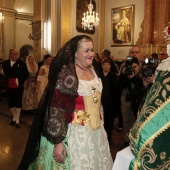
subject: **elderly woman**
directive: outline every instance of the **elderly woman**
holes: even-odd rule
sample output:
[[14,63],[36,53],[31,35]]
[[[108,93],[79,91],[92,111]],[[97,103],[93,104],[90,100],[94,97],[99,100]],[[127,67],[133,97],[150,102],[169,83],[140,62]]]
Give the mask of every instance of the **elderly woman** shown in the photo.
[[25,82],[24,85],[24,90],[22,100],[22,110],[27,111],[33,112],[37,107],[36,104],[36,79],[38,70],[38,66],[36,62],[35,61],[34,57],[31,55],[29,55],[26,60],[26,64],[28,69],[29,75],[29,76]]
[[60,49],[50,66],[49,75],[49,82],[40,102],[39,107],[34,120],[25,153],[18,170],[24,170],[28,168],[29,170],[42,169],[46,170],[57,169],[64,169],[68,170],[71,169],[84,170],[88,169],[99,170],[111,170],[113,164],[108,143],[106,134],[104,129],[101,108],[101,100],[102,84],[101,80],[97,75],[92,67],[91,67],[94,54],[93,43],[92,39],[85,35],[78,35],[70,40]]

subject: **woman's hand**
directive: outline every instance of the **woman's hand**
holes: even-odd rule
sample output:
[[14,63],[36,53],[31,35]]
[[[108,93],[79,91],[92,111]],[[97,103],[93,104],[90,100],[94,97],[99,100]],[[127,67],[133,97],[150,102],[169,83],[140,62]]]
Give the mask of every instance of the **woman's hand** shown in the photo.
[[59,143],[59,144],[54,145],[53,156],[56,161],[60,163],[63,163],[66,157],[66,151],[65,147],[63,143]]

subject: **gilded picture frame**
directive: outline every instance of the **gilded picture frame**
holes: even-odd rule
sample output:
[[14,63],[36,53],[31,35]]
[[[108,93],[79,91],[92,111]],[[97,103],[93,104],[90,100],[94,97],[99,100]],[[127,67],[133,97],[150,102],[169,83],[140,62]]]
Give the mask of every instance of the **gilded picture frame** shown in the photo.
[[41,39],[41,20],[37,21],[32,22],[32,34],[33,40],[37,40],[37,41]]
[[111,46],[130,46],[133,44],[134,38],[134,23],[135,9],[135,5],[129,5],[131,6],[127,6],[115,8],[111,9],[111,30],[112,34],[111,39]]

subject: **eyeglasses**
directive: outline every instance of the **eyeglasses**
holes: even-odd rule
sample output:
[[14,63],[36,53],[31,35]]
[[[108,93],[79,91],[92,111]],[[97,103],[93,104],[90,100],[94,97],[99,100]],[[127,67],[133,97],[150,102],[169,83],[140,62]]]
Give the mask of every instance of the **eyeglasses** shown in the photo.
[[131,54],[135,54],[133,53],[137,54],[141,51],[130,51]]

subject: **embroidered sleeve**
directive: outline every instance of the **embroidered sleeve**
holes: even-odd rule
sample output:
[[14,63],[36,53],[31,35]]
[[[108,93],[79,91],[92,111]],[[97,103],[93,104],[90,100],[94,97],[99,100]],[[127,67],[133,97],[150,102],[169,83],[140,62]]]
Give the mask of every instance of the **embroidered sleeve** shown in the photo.
[[[66,135],[67,124],[65,123],[64,118],[64,110],[63,110],[59,108],[51,107],[47,109],[51,110],[50,111],[50,114],[46,114],[45,118],[45,122],[43,131],[43,135],[45,135],[50,142],[53,143],[59,143],[63,140]],[[47,111],[46,111],[47,113],[49,112]]]

